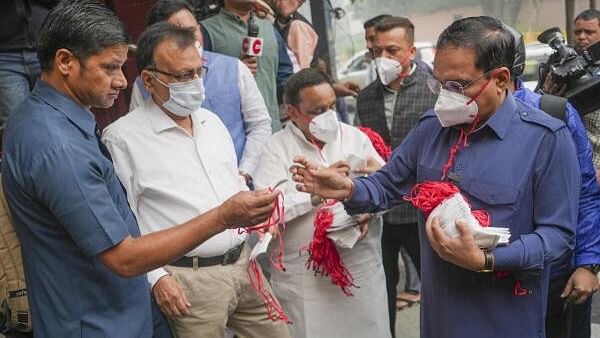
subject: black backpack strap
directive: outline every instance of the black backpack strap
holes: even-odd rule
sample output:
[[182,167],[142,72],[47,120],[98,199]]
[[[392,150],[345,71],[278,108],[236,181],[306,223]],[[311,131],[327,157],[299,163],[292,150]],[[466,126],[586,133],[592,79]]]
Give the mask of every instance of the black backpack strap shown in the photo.
[[566,121],[566,105],[568,101],[566,98],[548,94],[542,94],[540,102],[540,109],[550,115],[563,121]]

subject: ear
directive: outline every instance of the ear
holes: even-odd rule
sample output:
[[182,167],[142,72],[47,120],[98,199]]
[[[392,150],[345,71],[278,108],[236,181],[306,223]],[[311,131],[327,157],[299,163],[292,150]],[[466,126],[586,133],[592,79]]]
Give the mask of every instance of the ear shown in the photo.
[[56,51],[54,59],[54,64],[55,68],[61,75],[66,76],[70,75],[74,70],[78,71],[81,67],[81,64],[79,60],[72,52],[67,49],[61,48]]
[[506,67],[501,67],[496,71],[495,76],[496,86],[498,89],[499,93],[503,93],[509,86],[511,81],[510,80],[510,70]]
[[410,60],[414,61],[416,57],[416,51],[417,51],[415,46],[412,46],[409,50],[409,51],[411,55]]
[[144,86],[149,94],[153,94],[157,91],[156,90],[154,86],[154,82],[152,80],[152,76],[149,70],[144,69],[140,74],[140,76],[144,85]]
[[298,109],[297,106],[290,104],[286,104],[286,110],[287,114],[290,119],[294,119],[296,118],[298,113]]

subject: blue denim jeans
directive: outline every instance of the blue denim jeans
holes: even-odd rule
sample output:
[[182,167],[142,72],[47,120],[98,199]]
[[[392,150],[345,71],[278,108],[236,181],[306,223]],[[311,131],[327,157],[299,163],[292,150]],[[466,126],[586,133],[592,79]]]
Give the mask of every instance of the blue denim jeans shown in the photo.
[[0,52],[0,130],[3,130],[8,117],[15,107],[25,99],[30,92],[41,72],[40,67],[35,50],[22,50],[11,52]]

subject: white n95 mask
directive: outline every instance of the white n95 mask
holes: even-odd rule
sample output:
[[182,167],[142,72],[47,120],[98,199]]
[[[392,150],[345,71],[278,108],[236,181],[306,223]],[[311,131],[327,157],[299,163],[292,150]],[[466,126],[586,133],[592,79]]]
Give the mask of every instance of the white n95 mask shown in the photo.
[[375,59],[375,62],[379,78],[382,84],[387,86],[388,85],[399,77],[402,71],[402,65],[399,61],[383,57],[379,57]]
[[472,99],[464,95],[447,90],[441,87],[439,95],[434,108],[434,111],[440,122],[443,127],[447,127],[462,124],[472,124],[478,112],[478,106],[474,99]]
[[173,83],[166,84],[156,77],[155,78],[157,81],[168,88],[170,99],[163,103],[163,107],[175,115],[182,117],[186,117],[196,110],[199,109],[205,98],[205,89],[203,81],[201,78],[185,82]]
[[339,124],[337,117],[337,113],[333,110],[328,110],[328,111],[314,117],[309,124],[309,130],[312,135],[319,140],[326,143],[334,141],[337,137],[338,134]]

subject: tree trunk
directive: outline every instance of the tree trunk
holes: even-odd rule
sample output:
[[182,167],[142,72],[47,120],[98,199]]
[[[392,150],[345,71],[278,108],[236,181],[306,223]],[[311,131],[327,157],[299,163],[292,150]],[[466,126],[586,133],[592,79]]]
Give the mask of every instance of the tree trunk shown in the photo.
[[573,26],[574,26],[573,22],[575,15],[575,0],[565,0],[566,26],[567,41],[572,42],[573,30]]

